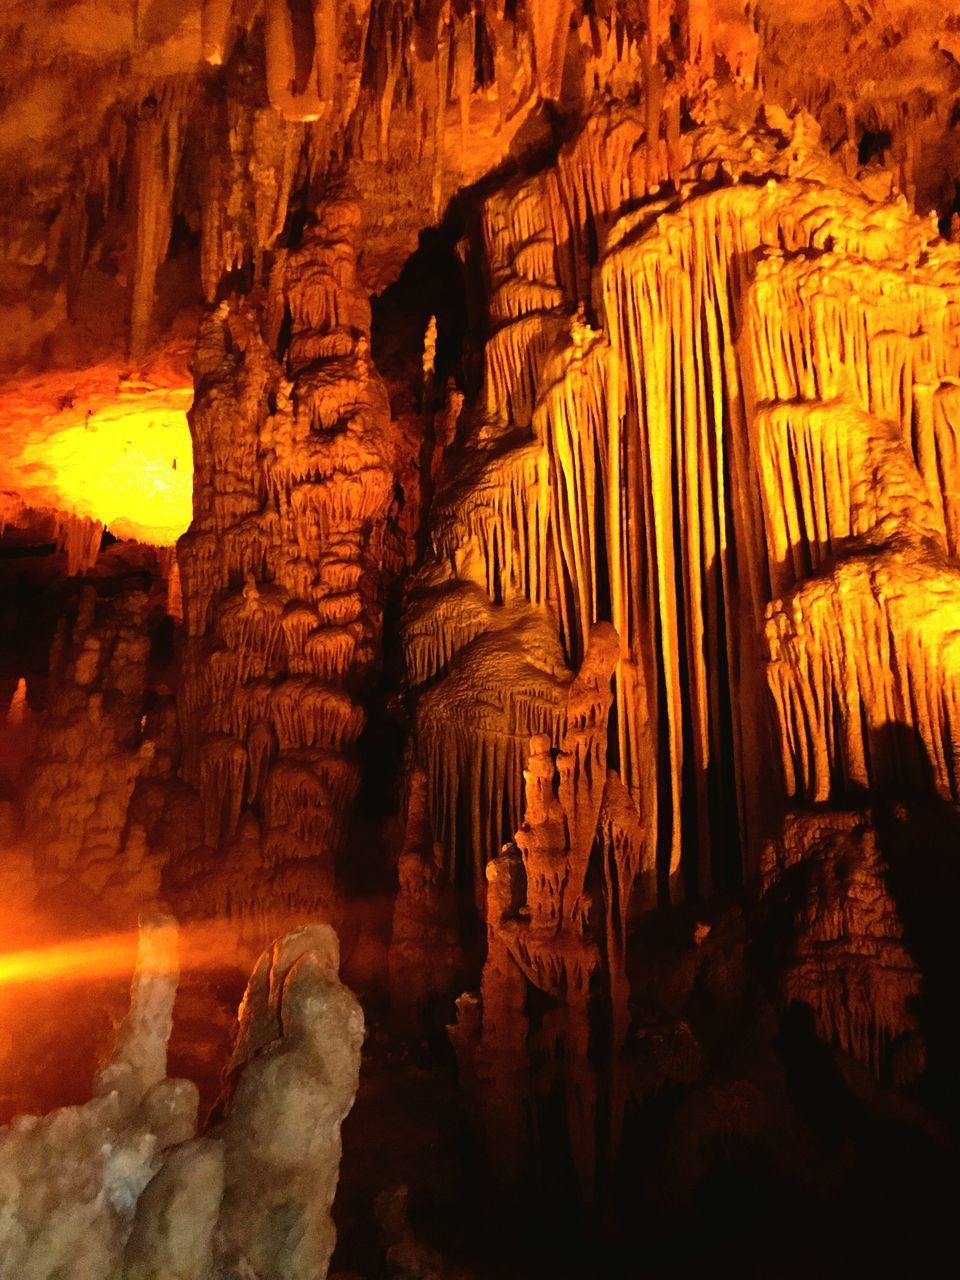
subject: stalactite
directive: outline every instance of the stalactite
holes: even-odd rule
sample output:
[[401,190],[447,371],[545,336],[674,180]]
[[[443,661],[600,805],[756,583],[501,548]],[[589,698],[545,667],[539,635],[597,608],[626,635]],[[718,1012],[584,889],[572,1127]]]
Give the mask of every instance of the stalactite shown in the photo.
[[375,48],[373,93],[376,106],[377,134],[377,157],[382,161],[389,159],[390,150],[389,145],[390,129],[397,87],[403,64],[403,51],[406,26],[404,12],[402,6],[387,1],[376,6],[372,20],[371,43]]
[[225,735],[210,735],[205,739],[200,752],[200,786],[203,803],[204,842],[211,848],[219,847],[222,839],[231,840],[235,834],[243,803],[247,765],[247,755],[242,743]]
[[450,0],[446,0],[441,7],[434,66],[436,83],[432,121],[433,129],[431,200],[432,213],[435,221],[439,220],[441,209],[442,187],[444,168],[444,145],[452,39]]
[[[894,785],[905,779],[916,784],[929,764],[937,790],[948,800],[960,796],[954,733],[958,696],[951,643],[960,575],[951,562],[931,552],[893,542],[888,550],[854,554],[840,561],[827,576],[806,582],[771,607],[767,627],[770,662],[769,677],[779,718],[787,791],[821,801],[846,788]],[[891,741],[890,724],[906,726],[917,735],[911,745]],[[906,583],[915,596],[905,595]]]
[[714,63],[714,39],[717,21],[717,0],[686,0],[684,17],[685,21],[686,55],[691,64],[696,65],[706,77],[713,73]]
[[574,8],[573,0],[527,0],[527,19],[533,46],[538,88],[541,96],[548,100],[560,98],[566,47]]
[[[748,135],[721,120],[669,138],[649,172],[650,137],[641,111],[613,106],[597,114],[542,173],[509,181],[484,203],[480,221],[495,329],[486,349],[481,409],[463,437],[455,478],[434,500],[430,559],[407,619],[409,675],[418,684],[444,677],[428,698],[439,706],[458,657],[504,622],[497,615],[521,600],[552,610],[570,660],[580,660],[589,626],[607,611],[624,644],[616,681],[619,768],[648,831],[656,833],[671,892],[681,893],[681,858],[696,857],[698,892],[709,893],[723,843],[740,842],[747,870],[756,863],[764,807],[777,792],[776,754],[763,671],[763,621],[768,602],[869,530],[887,527],[907,508],[932,548],[948,546],[955,499],[945,480],[955,435],[951,424],[958,356],[955,255],[901,204],[879,204],[825,155],[810,117],[769,113]],[[452,839],[460,806],[485,808],[488,791],[450,769],[428,768],[438,839]],[[452,578],[486,593],[492,613],[452,607],[464,588],[437,590]],[[567,307],[589,296],[597,329]],[[678,195],[650,198],[668,171]],[[736,811],[717,799],[737,789]],[[879,511],[873,487],[895,505]]]
[[183,143],[185,116],[192,94],[192,84],[165,83],[157,99],[150,95],[141,104],[137,120],[134,149],[135,230],[130,299],[131,351],[136,358],[143,357],[150,334],[157,271],[167,251],[173,223],[173,196]]
[[232,31],[234,0],[202,0],[201,9],[201,37],[202,57],[210,64],[216,66],[222,65],[229,55],[232,38]]
[[65,514],[57,519],[57,547],[66,551],[68,576],[73,576],[88,573],[94,566],[98,557],[104,530],[104,526],[99,522],[84,516]]
[[[450,876],[482,893],[484,861],[490,849],[499,849],[505,837],[519,824],[522,802],[522,777],[532,736],[542,734],[555,742],[561,730],[566,670],[557,645],[541,614],[518,602],[509,629],[481,633],[451,660],[448,678],[424,692],[417,709],[417,737],[419,760],[427,776],[434,831],[443,848]],[[474,697],[477,689],[488,691],[480,703]]]
[[252,105],[246,96],[238,94],[217,105],[207,121],[209,161],[200,178],[202,198],[201,279],[207,301],[214,301],[223,276],[251,262],[259,275],[265,252],[273,249],[286,221],[288,203],[304,141],[304,127],[267,108]]
[[660,17],[660,0],[647,0],[647,32],[643,47],[644,61],[644,92],[647,165],[647,182],[650,189],[655,186],[658,164],[658,157],[664,90],[664,73],[659,57]]
[[952,478],[959,474],[960,462],[960,384],[945,381],[938,386],[931,397],[926,386],[914,386],[916,405],[915,417],[920,443],[918,450],[920,468],[932,500],[942,508],[949,554],[960,557],[960,492]]
[[557,316],[538,312],[523,317],[499,329],[485,346],[485,406],[489,415],[519,427],[529,426],[537,396],[541,368],[544,359],[562,329],[562,320]]
[[465,545],[472,550],[479,581],[492,600],[507,601],[519,596],[537,604],[546,599],[547,525],[549,514],[547,483],[547,455],[537,441],[510,449],[490,452],[470,475],[459,477],[453,489],[439,498],[432,542],[437,555],[458,566],[465,577],[469,571],[465,567]]
[[470,119],[470,102],[474,84],[476,49],[476,15],[472,1],[468,0],[461,10],[454,4],[452,11],[452,28],[451,35],[452,55],[451,78],[453,96],[459,104],[460,142],[462,147],[467,148]]
[[493,627],[494,611],[486,591],[472,583],[455,581],[428,588],[424,585],[408,599],[403,622],[403,641],[407,678],[412,686],[424,684],[435,676],[445,674],[454,656],[479,634]]
[[[298,121],[315,121],[325,119],[333,111],[334,75],[338,29],[337,6],[330,0],[312,0],[312,46],[304,50],[298,47],[293,17],[287,0],[264,0],[267,87],[271,105],[288,119]],[[306,73],[301,69],[304,59],[309,59]]]
[[[719,690],[729,680],[735,690],[733,746],[738,777],[765,753],[753,737],[763,715],[760,690],[743,686],[734,671],[724,672],[722,654],[754,652],[768,592],[765,548],[757,542],[756,460],[747,444],[752,403],[793,397],[843,395],[860,344],[830,342],[828,320],[849,271],[866,282],[867,268],[830,255],[782,258],[782,253],[813,246],[875,263],[894,254],[916,262],[930,234],[896,207],[879,209],[853,190],[828,200],[821,185],[784,179],[759,188],[737,187],[686,202],[678,214],[664,213],[650,228],[626,218],[614,232],[601,272],[605,324],[616,356],[607,393],[611,435],[606,455],[627,471],[609,476],[607,522],[613,620],[628,644],[654,620],[655,643],[642,642],[637,657],[658,652],[666,690],[663,705],[637,708],[642,722],[665,729],[672,762],[671,810],[678,816],[685,752],[692,748],[694,776],[704,780],[718,751]],[[883,365],[884,308],[854,307],[851,294],[851,324],[872,329],[878,339],[863,407],[890,410],[899,374]],[[754,351],[742,351],[742,373],[729,359],[736,346],[729,307],[746,309]],[[629,785],[642,785],[629,741],[633,711],[628,702],[621,725],[621,759]],[[772,255],[758,264],[756,288],[738,272],[748,246],[768,246]],[[681,729],[682,663],[689,672],[692,730],[690,743]],[[635,420],[649,442],[644,457],[620,450],[621,431],[629,441]],[[790,167],[808,174],[812,165],[800,124]],[[797,280],[791,303],[770,297],[771,281]],[[611,532],[624,527],[640,531],[640,510],[646,510],[645,536],[625,545]],[[681,825],[673,823],[671,866],[677,869],[682,846]],[[728,502],[718,460],[728,455],[733,501]],[[621,594],[630,582],[656,583],[647,596]],[[756,827],[748,795],[741,798],[741,823]],[[729,560],[735,546],[739,584],[735,590]],[[675,589],[678,562],[685,599]],[[943,337],[940,350],[951,351],[953,338]],[[707,875],[709,854],[702,850],[702,874]],[[681,534],[675,538],[673,521],[679,511]],[[784,349],[798,354],[785,363]]]
[[757,458],[772,596],[776,599],[812,573],[817,573],[826,561],[869,533],[878,538],[907,522],[913,533],[934,548],[945,550],[945,533],[899,428],[870,416],[843,402],[824,403],[814,400],[789,402],[758,411],[753,423],[757,434]]
[[565,648],[575,662],[584,654],[588,627],[598,620],[596,569],[603,551],[597,544],[597,502],[602,496],[602,479],[597,470],[606,441],[606,408],[603,397],[607,376],[605,365],[610,351],[580,315],[571,321],[571,343],[552,364],[546,366],[543,381],[548,385],[534,413],[533,428],[537,437],[545,443],[549,452],[550,531],[547,543],[553,559],[553,573],[559,589],[558,609]]
[[484,21],[493,48],[494,76],[497,92],[500,131],[505,130],[510,112],[517,61],[515,45],[516,35],[515,25],[508,15],[506,0],[488,0],[484,10]]

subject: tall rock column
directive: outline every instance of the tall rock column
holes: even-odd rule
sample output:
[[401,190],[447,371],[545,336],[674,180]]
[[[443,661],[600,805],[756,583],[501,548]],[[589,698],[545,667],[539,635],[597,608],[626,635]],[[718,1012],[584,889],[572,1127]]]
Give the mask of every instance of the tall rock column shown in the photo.
[[387,395],[369,355],[369,304],[356,286],[354,242],[360,211],[350,199],[337,194],[325,202],[298,248],[278,252],[263,306],[221,307],[202,326],[195,364],[198,396],[190,419],[195,445],[195,518],[179,549],[187,632],[179,710],[185,739],[184,778],[201,793],[202,832],[184,870],[192,909],[248,918],[251,941],[261,942],[277,912],[332,908],[336,857],[342,846],[359,777],[354,748],[365,720],[360,702],[365,676],[379,649],[382,541],[393,485]]
[[[485,1135],[507,1180],[524,1170],[531,1156],[526,1121],[550,1094],[563,1098],[567,1141],[584,1199],[591,1201],[599,1168],[617,1146],[625,1101],[619,1066],[630,1021],[623,938],[636,884],[654,874],[640,818],[618,776],[606,769],[608,722],[620,645],[614,627],[602,622],[590,628],[584,660],[567,693],[564,732],[556,750],[546,734],[533,737],[524,776],[525,812],[514,841],[486,864],[487,953],[479,996],[466,992],[457,1002],[457,1023],[449,1029],[464,1087],[475,1096]],[[606,1035],[608,1068],[597,1070],[596,1048]],[[526,1074],[536,1061],[535,1076]]]

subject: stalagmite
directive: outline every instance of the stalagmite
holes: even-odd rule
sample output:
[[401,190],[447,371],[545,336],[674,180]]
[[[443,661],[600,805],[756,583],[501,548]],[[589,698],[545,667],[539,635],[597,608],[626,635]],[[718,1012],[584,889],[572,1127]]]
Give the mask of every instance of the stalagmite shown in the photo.
[[[192,746],[185,760],[185,777],[200,790],[205,844],[213,850],[233,841],[246,806],[262,804],[265,827],[261,861],[313,859],[317,872],[311,904],[333,909],[333,870],[359,777],[352,749],[363,727],[363,713],[341,686],[361,679],[379,643],[379,596],[375,585],[391,489],[389,417],[383,388],[371,364],[366,334],[370,310],[356,288],[353,242],[357,224],[356,205],[339,195],[329,200],[322,224],[306,234],[301,249],[284,255],[265,314],[290,309],[289,382],[261,337],[255,315],[222,307],[209,318],[198,351],[200,390],[192,423],[198,464],[211,479],[195,493],[195,519],[179,550],[184,608],[190,635],[180,705]],[[233,910],[241,911],[245,894],[232,891]],[[257,892],[251,876],[245,896]]]
[[399,889],[394,903],[389,956],[389,982],[395,1009],[412,1026],[431,1001],[448,993],[453,987],[461,960],[457,931],[456,901],[437,855],[443,850],[429,845],[430,824],[427,809],[427,777],[420,769],[413,771],[408,787],[406,831],[397,866]]
[[[224,1149],[224,1190],[215,1237],[217,1265],[228,1272],[304,1280],[326,1276],[337,1235],[330,1212],[339,1177],[342,1122],[352,1107],[357,1090],[365,1019],[358,1003],[338,978],[339,952],[336,936],[329,927],[320,927],[292,951],[278,943],[271,967],[273,1029],[254,1056],[249,1037],[245,1043],[246,1058],[235,1064],[239,1072],[226,1120],[218,1135]],[[249,989],[240,1015],[254,1026],[268,1011],[251,1007],[260,997],[258,989]]]
[[[451,1031],[466,1086],[476,1090],[491,1140],[507,1143],[505,1117],[517,1116],[525,1098],[514,1066],[538,1051],[558,1058],[557,1070],[566,1101],[567,1131],[583,1192],[589,1198],[596,1171],[600,1083],[587,1060],[596,985],[607,946],[612,998],[617,999],[613,1049],[615,1061],[624,1048],[623,1003],[628,987],[624,969],[626,920],[631,896],[641,874],[651,875],[650,848],[630,800],[615,774],[607,775],[605,755],[613,673],[619,657],[619,639],[609,623],[592,627],[584,662],[568,689],[563,731],[556,752],[547,736],[533,737],[524,776],[524,817],[512,845],[488,863],[486,908],[488,946],[479,1008],[475,1011],[467,995],[458,1003],[458,1023]],[[528,1021],[522,992],[525,985],[549,995],[559,1006],[537,1026]],[[523,1168],[525,1140],[523,1127],[509,1136],[509,1161]],[[599,829],[605,842],[601,880],[587,880]],[[613,1113],[621,1124],[624,1106],[618,1085],[612,1086]]]
[[[0,1224],[0,1275],[8,1279],[144,1280],[162,1273],[166,1280],[202,1280],[225,1273],[303,1279],[326,1276],[336,1234],[330,1211],[339,1176],[341,1124],[356,1096],[364,1025],[359,1003],[338,979],[338,940],[329,926],[309,926],[277,943],[255,972],[241,1007],[228,1116],[218,1127],[196,1137],[198,1096],[194,1084],[166,1076],[167,1048],[179,975],[176,924],[168,918],[142,924],[129,1013],[120,1029],[114,1055],[98,1076],[94,1101],[39,1117],[21,1117],[0,1131],[0,1167],[7,1190],[4,1219]],[[270,991],[257,978],[269,959]]]
[[5,1210],[0,1226],[0,1275],[5,1280],[50,1280],[59,1275],[74,1280],[113,1280],[141,1195],[169,1151],[194,1135],[197,1111],[197,1091],[190,1082],[166,1078],[166,1054],[178,977],[176,928],[169,920],[143,924],[129,1015],[120,1030],[116,1053],[100,1074],[94,1099],[84,1105],[62,1108],[45,1117],[21,1116],[0,1131],[0,1171],[3,1177]]
[[509,951],[504,930],[510,927],[522,905],[520,857],[508,847],[486,865],[487,951],[479,997],[469,993],[458,998],[456,1023],[447,1029],[456,1054],[461,1081],[476,1100],[487,1139],[497,1150],[506,1185],[522,1184],[525,1156],[530,1053],[527,1043],[529,1027],[526,1011],[526,982]]

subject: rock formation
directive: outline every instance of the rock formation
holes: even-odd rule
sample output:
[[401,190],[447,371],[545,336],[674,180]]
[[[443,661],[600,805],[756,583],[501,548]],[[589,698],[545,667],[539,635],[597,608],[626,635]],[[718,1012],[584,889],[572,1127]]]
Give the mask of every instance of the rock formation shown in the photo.
[[[379,647],[384,528],[392,492],[388,405],[369,353],[369,305],[356,289],[353,260],[358,209],[342,194],[325,201],[301,248],[279,255],[275,264],[261,322],[252,310],[222,306],[209,318],[199,340],[196,367],[199,390],[192,414],[197,474],[194,520],[178,551],[188,642],[184,657],[179,717],[186,746],[183,775],[200,793],[203,849],[216,856],[236,844],[245,823],[261,842],[260,866],[276,884],[276,901],[291,908],[334,904],[335,869],[358,780],[353,750],[365,719],[354,697]],[[213,909],[240,918],[259,909],[254,883],[243,893],[229,864],[221,873],[222,888]],[[297,884],[297,863],[309,858],[313,884],[306,899]],[[280,360],[274,353],[286,314],[290,323]]]
[[[339,1205],[341,1274],[516,1273],[695,1274],[706,1264],[773,1274],[797,1221],[841,1228],[847,1252],[804,1240],[797,1267],[880,1272],[855,1223],[933,1221],[957,1158],[953,848],[960,828],[960,666],[960,4],[903,0],[421,0],[10,0],[0,17],[0,52],[13,84],[0,116],[0,708],[0,1099],[9,1116],[48,1097],[71,1107],[3,1131],[10,1275],[316,1276],[331,1267],[341,1125],[356,1092],[362,1016],[338,978],[339,952],[375,1028]],[[108,974],[63,959],[154,915],[163,902],[183,922],[184,980],[147,975],[150,929],[130,1022],[92,1103],[75,1107],[118,997]],[[166,1043],[216,1117],[198,1131],[192,1092],[165,1079]],[[231,1055],[222,1035],[256,955]],[[55,1145],[70,1153],[62,1186],[49,1171]],[[30,1061],[16,1044],[35,1017]]]
[[[339,981],[337,937],[328,926],[310,926],[281,941],[259,962],[242,1005],[234,1062],[234,1089],[227,1117],[221,1126],[196,1137],[198,1094],[191,1082],[166,1078],[166,1063],[178,978],[176,925],[168,919],[143,925],[129,1013],[119,1030],[113,1056],[98,1076],[94,1101],[39,1117],[23,1116],[0,1132],[0,1167],[4,1188],[1,1275],[8,1277],[142,1280],[159,1274],[178,1280],[206,1280],[211,1276],[326,1277],[336,1235],[329,1212],[340,1171],[340,1124],[352,1105],[357,1086],[364,1017],[355,999]],[[269,991],[262,976],[270,969]]]
[[439,857],[442,851],[438,845],[429,848],[429,821],[426,809],[426,776],[418,770],[411,779],[408,790],[408,809],[405,835],[397,863],[398,889],[393,906],[388,975],[393,1006],[403,1019],[414,1020],[433,1001],[446,996],[455,984],[458,972],[462,966],[457,900]]
[[170,1150],[189,1139],[195,1131],[198,1101],[195,1087],[186,1081],[166,1079],[166,1051],[178,978],[176,928],[170,921],[158,921],[143,928],[129,1014],[119,1031],[115,1054],[97,1079],[96,1098],[83,1106],[64,1108],[45,1117],[23,1116],[2,1131],[0,1151],[5,1207],[2,1230],[2,1274],[6,1277],[30,1277],[41,1280],[58,1275],[97,1280],[115,1276],[140,1197]]

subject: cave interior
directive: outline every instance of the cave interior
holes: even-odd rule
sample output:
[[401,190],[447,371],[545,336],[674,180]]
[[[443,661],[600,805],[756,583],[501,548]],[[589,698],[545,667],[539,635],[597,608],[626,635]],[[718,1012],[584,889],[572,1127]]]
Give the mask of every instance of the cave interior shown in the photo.
[[933,1277],[956,1246],[960,851],[960,2],[923,0],[5,0],[0,8],[0,1074],[0,1280],[560,1280],[564,1277]]

